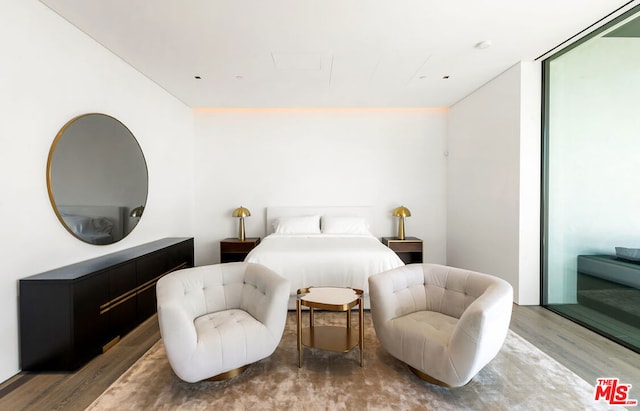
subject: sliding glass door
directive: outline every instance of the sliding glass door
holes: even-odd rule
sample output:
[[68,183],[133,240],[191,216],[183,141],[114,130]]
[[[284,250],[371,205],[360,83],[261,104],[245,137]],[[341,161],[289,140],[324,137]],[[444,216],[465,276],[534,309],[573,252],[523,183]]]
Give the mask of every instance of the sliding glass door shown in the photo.
[[545,120],[544,157],[543,304],[547,307],[640,352],[640,9],[636,8],[582,41],[556,54],[544,62],[545,84]]

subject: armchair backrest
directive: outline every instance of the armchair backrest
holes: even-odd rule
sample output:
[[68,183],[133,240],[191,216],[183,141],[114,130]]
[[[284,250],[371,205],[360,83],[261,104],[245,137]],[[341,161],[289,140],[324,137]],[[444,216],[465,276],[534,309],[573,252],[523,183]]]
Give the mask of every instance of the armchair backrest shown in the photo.
[[[189,318],[193,319],[209,313],[232,309],[241,309],[248,312],[257,319],[264,323],[268,322],[282,310],[286,311],[286,304],[288,297],[288,282],[266,267],[250,263],[238,262],[222,264],[201,266],[188,269],[188,274],[184,271],[178,271],[167,275],[159,280],[157,290],[159,303],[179,305]],[[284,306],[278,302],[284,300]],[[275,300],[278,304],[270,303]]]
[[158,283],[158,301],[180,305],[189,315],[193,319],[209,313],[241,307],[246,267],[245,263],[230,263],[226,264],[210,265],[190,268],[188,275],[178,271],[161,278]]
[[374,317],[378,317],[378,323],[382,324],[384,322],[413,312],[427,310],[427,305],[424,284],[424,277],[423,272],[419,264],[414,264],[398,267],[388,271],[370,276],[368,281],[371,303],[371,312]]
[[270,328],[278,330],[281,336],[284,327],[284,322],[287,317],[280,314],[287,311],[287,305],[290,288],[289,281],[268,268],[259,264],[245,263],[246,268],[243,287],[241,295],[240,308],[249,313],[255,318]]
[[457,268],[433,264],[421,264],[424,278],[424,286],[426,297],[426,310],[438,312],[459,319],[467,308],[493,284],[500,280],[495,277],[484,274]]
[[459,319],[468,307],[472,304],[488,290],[494,286],[507,287],[508,283],[498,278],[489,275],[457,268],[434,264],[411,264],[369,277],[370,292],[372,303],[372,314],[378,317],[380,322],[402,316],[419,311],[435,311]]

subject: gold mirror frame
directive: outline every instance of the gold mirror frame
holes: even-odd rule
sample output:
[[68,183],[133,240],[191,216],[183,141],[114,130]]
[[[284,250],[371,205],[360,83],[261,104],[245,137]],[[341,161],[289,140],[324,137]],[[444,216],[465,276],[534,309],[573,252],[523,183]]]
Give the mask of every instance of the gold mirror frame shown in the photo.
[[103,245],[112,244],[126,237],[137,225],[145,208],[148,194],[148,171],[145,159],[139,144],[134,135],[123,123],[111,116],[100,113],[88,113],[76,117],[67,122],[56,135],[48,155],[46,174],[48,195],[57,218],[69,233],[80,240],[90,244]]

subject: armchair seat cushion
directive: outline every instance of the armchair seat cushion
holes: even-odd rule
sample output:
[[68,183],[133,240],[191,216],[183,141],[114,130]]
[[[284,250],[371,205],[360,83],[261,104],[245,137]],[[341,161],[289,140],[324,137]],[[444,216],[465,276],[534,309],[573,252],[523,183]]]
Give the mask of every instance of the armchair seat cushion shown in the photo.
[[457,322],[457,319],[437,312],[429,311],[419,311],[391,320],[389,326],[397,330],[404,345],[424,345],[425,336],[429,336],[428,343],[444,347],[448,346],[449,337]]
[[198,337],[197,345],[194,351],[194,359],[201,367],[208,368],[213,367],[218,363],[222,369],[235,369],[257,361],[270,355],[270,347],[274,344],[273,337],[267,328],[245,311],[237,309],[223,311],[206,314],[195,319],[194,323]]
[[418,311],[389,321],[390,331],[398,336],[394,343],[385,347],[390,354],[397,358],[402,358],[405,363],[419,370],[427,369],[429,364],[445,356],[448,348],[449,338],[457,322],[455,318],[439,313],[431,311]]

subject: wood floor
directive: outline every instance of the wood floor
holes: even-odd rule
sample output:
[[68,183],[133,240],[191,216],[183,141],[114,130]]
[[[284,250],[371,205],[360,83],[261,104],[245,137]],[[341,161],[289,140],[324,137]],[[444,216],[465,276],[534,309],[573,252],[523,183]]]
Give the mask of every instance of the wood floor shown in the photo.
[[521,307],[515,304],[511,324],[511,329],[589,383],[595,386],[597,378],[609,377],[618,378],[625,384],[632,384],[631,398],[640,399],[640,354],[633,351],[569,320],[545,308],[538,306]]
[[[0,410],[82,410],[90,404],[160,338],[156,317],[154,316],[126,336],[112,349],[95,359],[75,373],[46,373],[42,374],[22,373],[0,384]],[[617,377],[625,384],[632,384],[631,398],[640,399],[640,355],[576,324],[542,307],[536,306],[523,307],[514,305],[511,329],[568,368],[590,384],[595,385],[597,377]]]
[[[617,318],[615,313],[606,314],[601,311],[593,309],[582,304],[557,304],[548,306],[554,311],[569,318],[576,319],[583,324],[589,325],[596,329],[600,330],[606,335],[610,336],[615,340],[628,347],[640,353],[640,321],[637,320],[638,316],[634,318],[626,317],[622,317],[623,322]],[[627,300],[628,303],[633,304],[640,310],[640,300],[634,301]],[[624,301],[624,297],[621,295],[620,300]],[[637,295],[640,295],[640,291],[636,291]]]
[[21,373],[0,385],[0,410],[83,410],[89,405],[154,344],[159,340],[160,336],[157,320],[155,314],[134,330],[128,334],[116,345],[105,353],[97,357],[75,373]]

